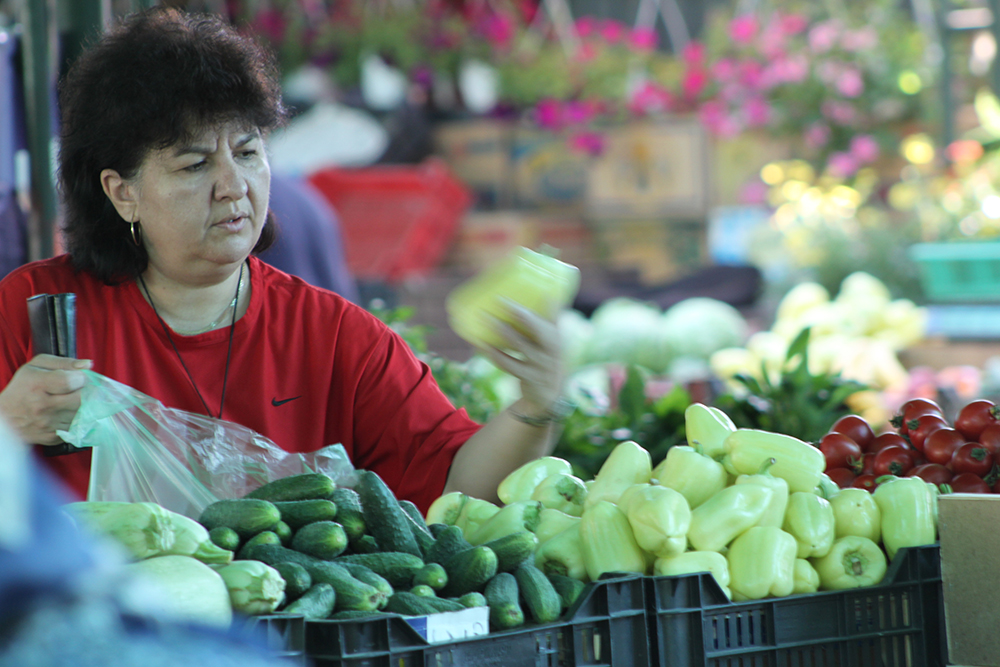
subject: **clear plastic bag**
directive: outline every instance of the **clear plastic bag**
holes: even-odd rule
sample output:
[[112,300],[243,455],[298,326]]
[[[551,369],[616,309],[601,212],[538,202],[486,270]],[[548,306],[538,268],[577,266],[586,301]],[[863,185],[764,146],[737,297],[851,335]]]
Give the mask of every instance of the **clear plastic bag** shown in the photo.
[[88,501],[154,502],[170,510],[196,519],[206,506],[219,499],[240,497],[268,481],[305,472],[324,472],[340,484],[349,485],[354,469],[343,447],[337,443],[311,453],[288,453],[264,436],[238,424],[168,407],[133,388],[91,371],[85,371],[87,382],[82,390],[81,405],[69,429],[58,433],[67,443],[93,449]]

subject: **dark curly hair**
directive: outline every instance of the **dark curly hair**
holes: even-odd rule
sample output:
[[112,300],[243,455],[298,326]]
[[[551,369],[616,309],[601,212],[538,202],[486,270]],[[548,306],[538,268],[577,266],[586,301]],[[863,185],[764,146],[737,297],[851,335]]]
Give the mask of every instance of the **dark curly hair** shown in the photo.
[[[147,153],[185,141],[194,128],[234,120],[265,131],[281,126],[288,116],[282,102],[275,58],[258,43],[215,16],[183,13],[173,9],[155,8],[123,18],[75,61],[59,87],[62,118],[59,160],[59,183],[65,206],[64,234],[67,249],[76,268],[88,271],[110,284],[137,277],[147,268],[148,254],[131,240],[128,223],[121,218],[101,187],[100,174],[103,169],[115,169],[125,180],[134,177]],[[269,212],[254,254],[269,248],[275,237],[274,216]]]

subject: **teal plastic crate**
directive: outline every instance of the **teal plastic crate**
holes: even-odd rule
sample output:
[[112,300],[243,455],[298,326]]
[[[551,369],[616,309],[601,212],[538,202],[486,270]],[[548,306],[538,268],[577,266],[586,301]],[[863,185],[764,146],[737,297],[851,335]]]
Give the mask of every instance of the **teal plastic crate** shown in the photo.
[[1000,302],[1000,241],[957,241],[955,242],[925,243],[915,244],[909,248],[909,256],[920,266],[920,279],[925,296],[932,302]]

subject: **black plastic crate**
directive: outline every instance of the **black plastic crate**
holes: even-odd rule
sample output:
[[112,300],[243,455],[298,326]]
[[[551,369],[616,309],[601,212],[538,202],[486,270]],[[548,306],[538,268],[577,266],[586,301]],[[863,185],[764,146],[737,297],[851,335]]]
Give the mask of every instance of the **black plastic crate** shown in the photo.
[[461,665],[486,667],[646,667],[649,663],[644,578],[636,575],[606,578],[588,585],[575,605],[558,622],[529,626],[449,643],[429,644],[400,616],[386,616],[355,620],[311,620],[306,622],[306,653],[315,667],[454,667]]
[[293,664],[306,666],[305,639],[305,618],[300,614],[271,614],[246,617],[244,621],[244,630],[254,635],[264,642],[269,653],[276,658],[281,658]]
[[706,573],[683,576],[646,578],[649,604],[649,634],[653,652],[652,666],[665,667],[934,667],[947,664],[939,549],[936,545],[900,549],[879,586],[738,603],[729,602],[712,576]]

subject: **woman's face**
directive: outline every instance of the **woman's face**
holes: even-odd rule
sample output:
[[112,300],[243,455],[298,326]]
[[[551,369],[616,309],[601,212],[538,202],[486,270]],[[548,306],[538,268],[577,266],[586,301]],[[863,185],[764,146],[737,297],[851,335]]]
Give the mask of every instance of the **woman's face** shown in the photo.
[[[150,269],[179,282],[197,282],[225,274],[248,256],[255,245],[265,222],[268,205],[270,172],[260,132],[237,122],[196,130],[191,141],[152,151],[147,155],[134,179],[120,182],[120,188],[105,187],[125,221],[140,221],[142,239],[149,256]],[[115,200],[117,192],[124,203]]]

